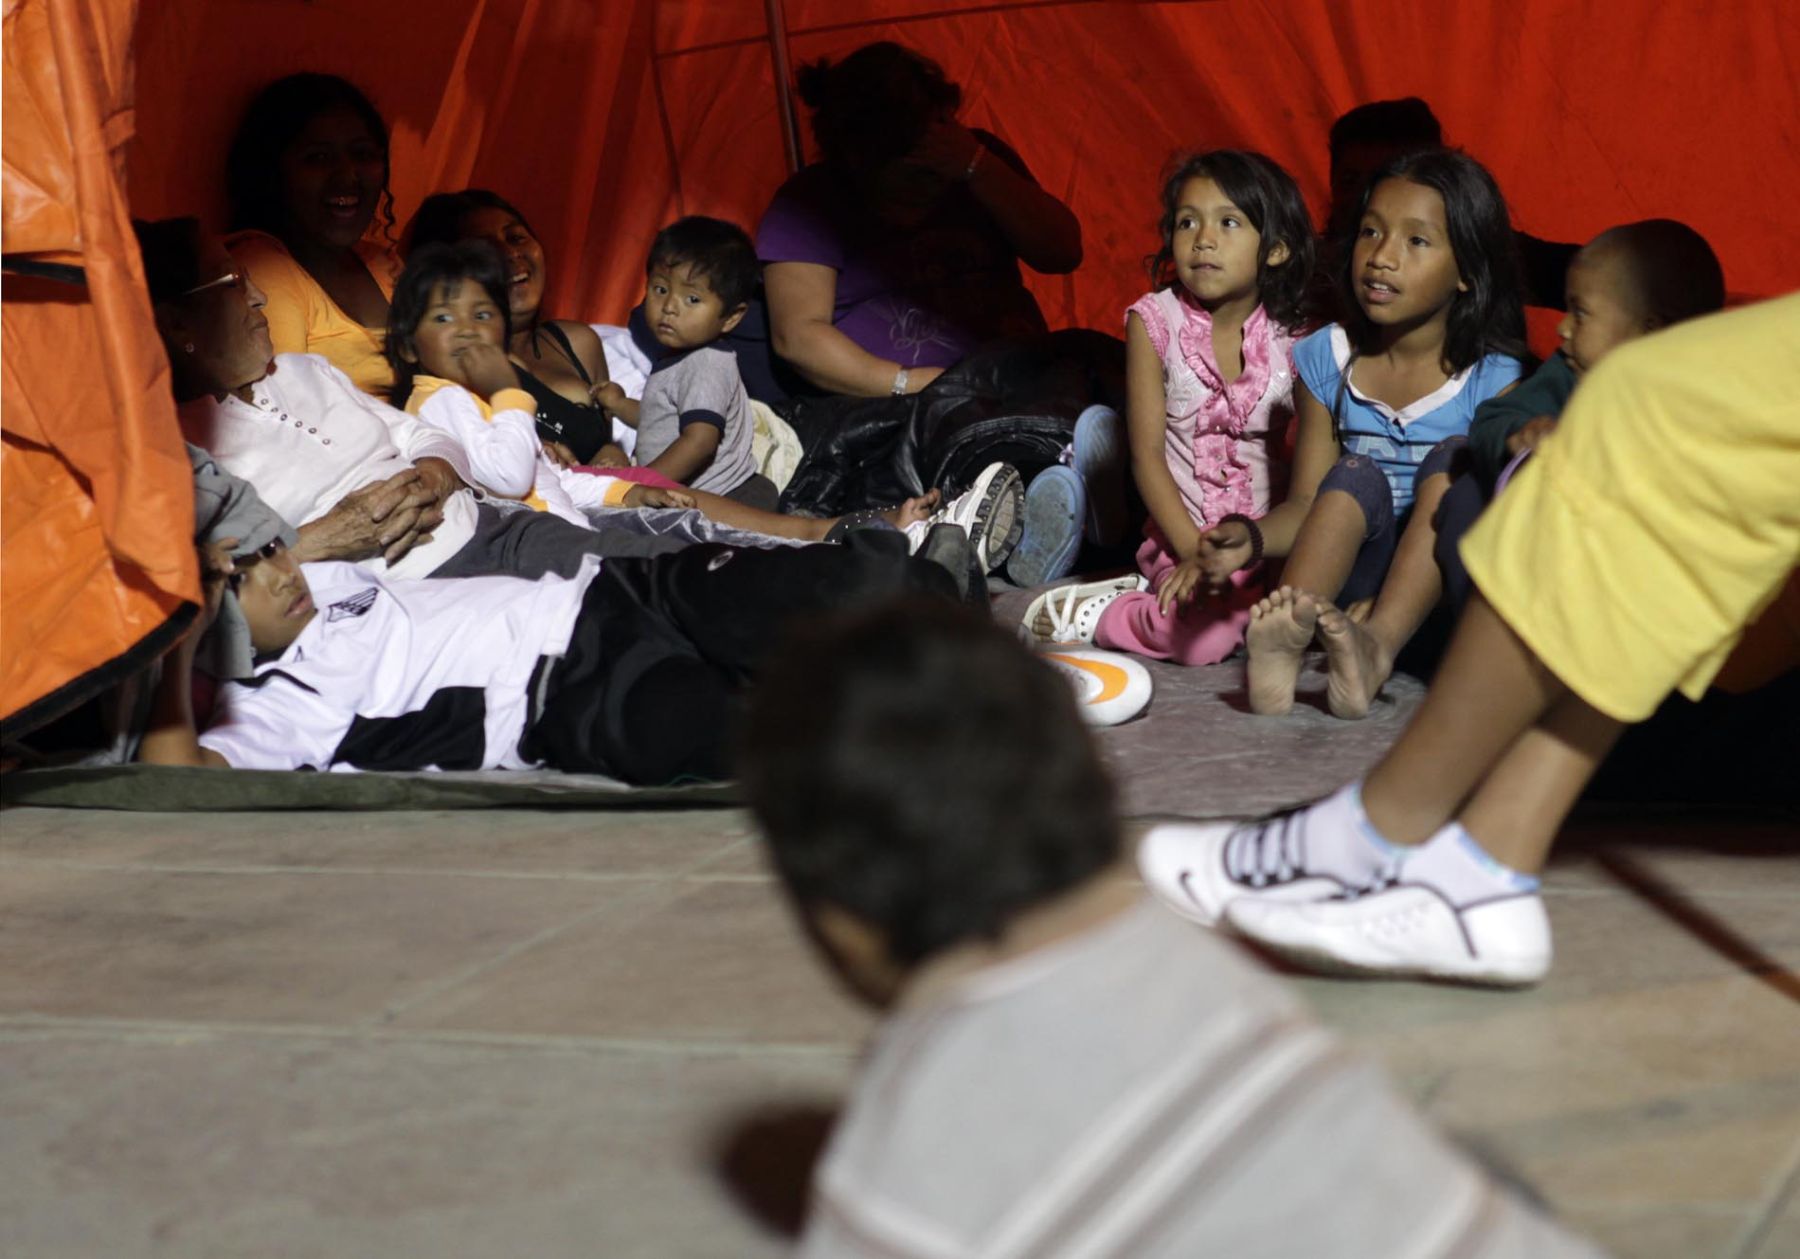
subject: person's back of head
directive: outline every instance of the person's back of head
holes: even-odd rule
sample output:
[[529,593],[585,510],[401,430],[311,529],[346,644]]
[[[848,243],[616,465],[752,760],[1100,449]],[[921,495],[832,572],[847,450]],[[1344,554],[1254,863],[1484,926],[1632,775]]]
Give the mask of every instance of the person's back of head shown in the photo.
[[695,279],[702,279],[720,301],[726,314],[745,306],[755,295],[760,279],[760,263],[750,237],[740,226],[724,220],[698,215],[681,218],[657,233],[646,261],[646,273],[686,266]]
[[740,771],[777,868],[798,909],[851,983],[878,1001],[892,995],[861,975],[823,919],[850,920],[877,942],[888,963],[901,974],[957,944],[996,940],[1015,917],[1071,891],[1116,861],[1120,847],[1114,790],[1065,680],[1006,632],[964,608],[905,602],[822,627],[795,640],[759,678],[742,744]]
[[835,63],[824,59],[802,66],[795,77],[800,98],[811,110],[814,137],[826,161],[874,168],[911,152],[935,118],[954,114],[961,104],[961,91],[936,62],[898,43],[883,41],[861,47]]
[[1652,219],[1609,228],[1584,247],[1581,253],[1590,258],[1607,256],[1619,263],[1619,273],[1630,287],[1640,315],[1648,326],[1658,328],[1722,309],[1726,294],[1722,267],[1712,247],[1700,233],[1678,220]]
[[1442,144],[1441,125],[1427,102],[1417,96],[1399,99],[1368,102],[1348,110],[1334,121],[1329,134],[1330,153],[1335,157],[1353,145],[1376,145],[1409,149],[1435,148]]
[[1343,221],[1375,171],[1407,153],[1440,147],[1443,143],[1441,126],[1427,102],[1415,96],[1401,99],[1369,102],[1348,110],[1334,121],[1329,134],[1331,201],[1328,231],[1343,227]]
[[153,303],[176,301],[206,279],[200,274],[202,230],[198,219],[189,216],[152,221],[133,218],[132,227],[138,243],[149,293]]

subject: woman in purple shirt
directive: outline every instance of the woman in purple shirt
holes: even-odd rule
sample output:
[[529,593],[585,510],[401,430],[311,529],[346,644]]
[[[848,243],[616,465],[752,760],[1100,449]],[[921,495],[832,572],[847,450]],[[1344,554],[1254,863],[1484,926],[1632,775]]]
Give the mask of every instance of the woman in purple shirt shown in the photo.
[[813,385],[832,393],[871,397],[915,393],[974,348],[1002,336],[1045,331],[1043,315],[1020,277],[1019,262],[1050,275],[1071,272],[1081,261],[1080,225],[1069,209],[1037,184],[1017,154],[991,134],[965,128],[954,119],[962,93],[933,61],[895,43],[864,46],[835,65],[822,61],[803,68],[797,78],[801,97],[813,110],[812,126],[823,160],[798,171],[777,193],[757,228],[773,348]]

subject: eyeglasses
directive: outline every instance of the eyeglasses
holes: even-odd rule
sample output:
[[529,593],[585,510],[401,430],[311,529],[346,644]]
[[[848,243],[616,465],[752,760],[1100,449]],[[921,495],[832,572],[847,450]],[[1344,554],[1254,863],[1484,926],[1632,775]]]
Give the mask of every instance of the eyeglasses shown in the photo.
[[185,298],[215,288],[232,286],[242,291],[246,288],[246,278],[241,272],[233,271],[214,279],[203,283],[178,294],[177,298]]

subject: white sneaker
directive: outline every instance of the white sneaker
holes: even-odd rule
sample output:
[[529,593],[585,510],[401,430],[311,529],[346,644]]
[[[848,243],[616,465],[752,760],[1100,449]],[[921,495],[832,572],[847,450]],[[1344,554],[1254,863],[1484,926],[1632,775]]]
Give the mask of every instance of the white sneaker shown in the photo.
[[1154,687],[1149,672],[1140,661],[1124,654],[1088,648],[1061,648],[1041,651],[1040,656],[1069,679],[1074,687],[1082,715],[1091,725],[1108,726],[1119,724],[1137,716],[1147,707]]
[[1053,588],[1033,599],[1022,617],[1020,631],[1026,641],[1065,644],[1084,644],[1092,642],[1100,614],[1122,594],[1147,589],[1147,581],[1136,573],[1119,577]]
[[1401,884],[1362,895],[1303,904],[1279,904],[1263,899],[1234,899],[1224,913],[1233,928],[1266,948],[1309,969],[1330,973],[1451,980],[1484,985],[1514,987],[1536,984],[1547,974],[1552,958],[1551,932],[1542,896],[1529,892],[1456,908],[1434,888],[1421,884]]
[[1342,894],[1347,888],[1338,878],[1301,871],[1297,811],[1251,822],[1165,823],[1152,828],[1143,836],[1137,858],[1140,875],[1150,892],[1182,917],[1209,926],[1217,922],[1229,904],[1244,898],[1282,902],[1317,901]]
[[993,572],[1003,565],[1017,544],[1023,528],[1023,483],[1018,471],[1009,464],[997,462],[985,467],[970,488],[941,506],[927,518],[906,526],[910,547],[915,553],[932,526],[944,523],[956,524],[967,532],[984,572]]

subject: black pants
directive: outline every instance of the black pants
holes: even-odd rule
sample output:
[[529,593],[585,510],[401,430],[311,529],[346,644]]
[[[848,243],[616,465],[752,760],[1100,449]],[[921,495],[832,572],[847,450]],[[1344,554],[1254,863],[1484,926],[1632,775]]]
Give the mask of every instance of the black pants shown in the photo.
[[840,544],[761,550],[701,544],[664,557],[607,560],[588,590],[565,656],[547,659],[533,685],[545,698],[521,746],[522,755],[566,771],[603,773],[639,785],[726,778],[737,702],[757,669],[785,632],[824,614],[911,594],[958,598],[954,583],[945,569],[908,556],[903,534],[862,529]]
[[488,502],[478,505],[475,531],[467,543],[429,575],[434,579],[505,574],[535,579],[550,574],[572,578],[588,554],[604,557],[642,557],[674,553],[691,544],[684,538],[584,528],[549,513],[518,507],[503,512]]

